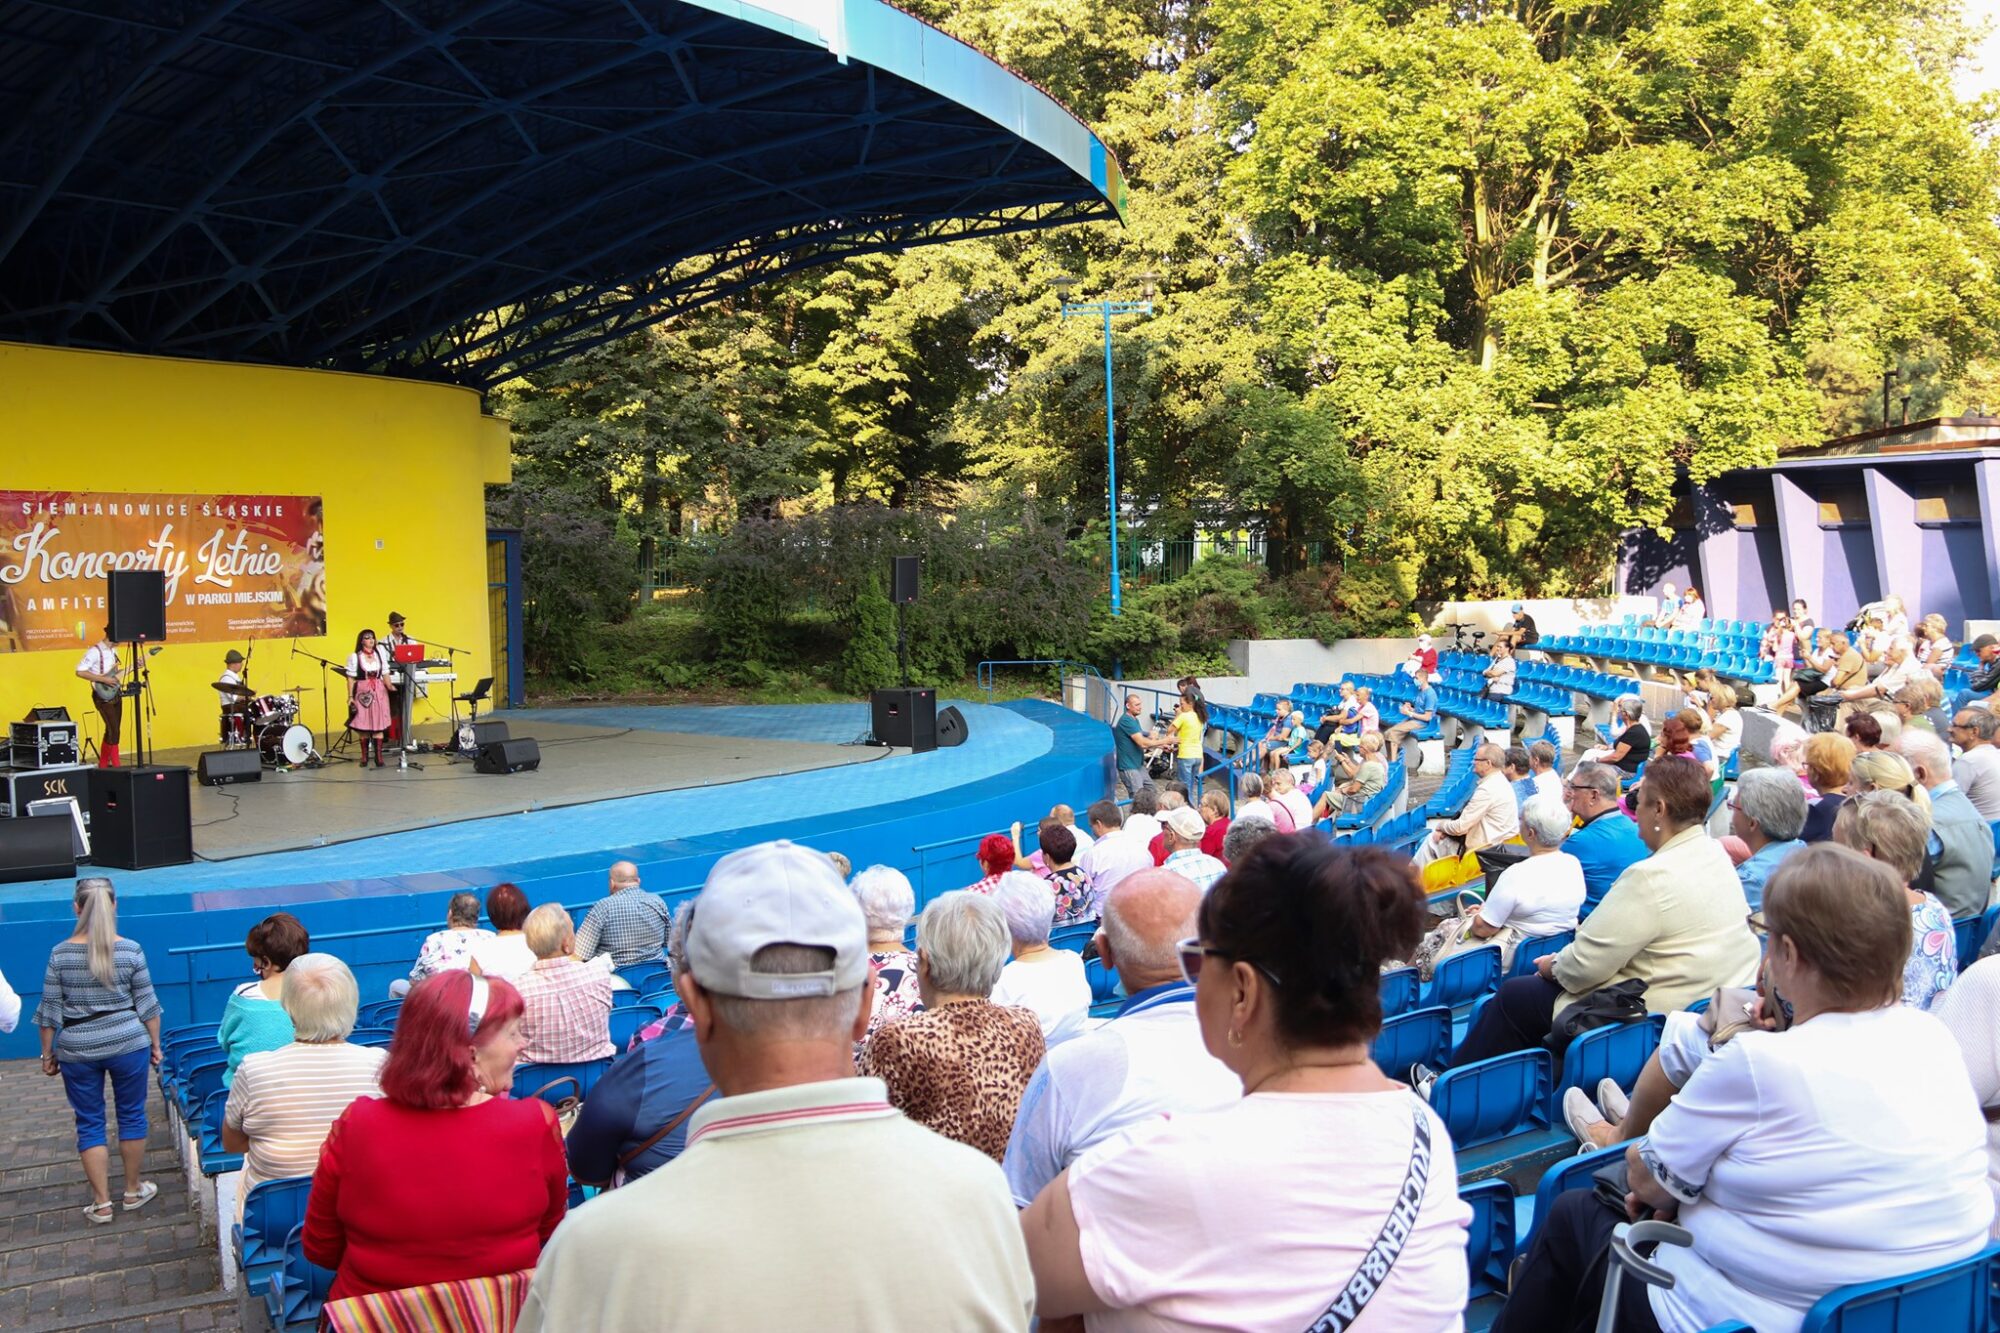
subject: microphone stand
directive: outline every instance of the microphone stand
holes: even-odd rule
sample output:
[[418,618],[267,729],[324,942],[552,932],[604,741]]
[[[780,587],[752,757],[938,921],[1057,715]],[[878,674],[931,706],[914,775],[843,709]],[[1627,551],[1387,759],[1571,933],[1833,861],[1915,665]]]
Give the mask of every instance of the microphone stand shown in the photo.
[[[449,722],[450,733],[446,749],[453,758],[447,762],[456,762],[458,757],[468,753],[460,738],[459,702],[456,690],[458,683],[455,678],[449,685],[448,691],[452,704]],[[455,656],[461,651],[470,654],[472,650],[438,642],[430,641],[433,647],[442,649],[447,652],[449,672],[456,678]]]
[[326,658],[298,649],[295,642],[290,650],[293,656],[304,656],[320,665],[322,670],[322,734],[328,738],[328,749],[318,757],[321,764],[336,762],[352,762],[342,753],[351,735],[351,729],[345,729],[338,743],[331,740],[330,719],[330,685],[328,679],[328,670],[340,670]]

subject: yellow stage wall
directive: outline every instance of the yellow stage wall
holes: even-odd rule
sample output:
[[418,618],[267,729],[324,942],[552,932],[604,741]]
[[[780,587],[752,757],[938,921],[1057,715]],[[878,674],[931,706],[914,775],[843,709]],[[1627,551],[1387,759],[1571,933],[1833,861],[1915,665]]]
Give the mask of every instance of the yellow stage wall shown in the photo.
[[[483,486],[509,480],[509,434],[505,421],[482,414],[479,396],[471,390],[352,375],[0,344],[0,489],[315,495],[323,497],[328,619],[326,638],[255,640],[249,683],[261,693],[322,683],[319,665],[288,655],[292,646],[343,661],[364,626],[386,635],[389,611],[403,612],[415,637],[471,648],[457,659],[461,686],[491,672]],[[230,644],[170,641],[152,663],[157,717],[148,723],[148,742],[160,749],[216,744],[217,706],[211,683]],[[87,683],[74,676],[83,642],[72,651],[0,652],[0,721],[21,718],[31,706],[61,703],[76,717],[95,719]],[[344,684],[332,675],[335,732],[345,717]],[[306,693],[303,722],[320,729],[319,694]],[[127,702],[126,751],[132,748],[131,701]],[[440,688],[432,699],[450,707]]]

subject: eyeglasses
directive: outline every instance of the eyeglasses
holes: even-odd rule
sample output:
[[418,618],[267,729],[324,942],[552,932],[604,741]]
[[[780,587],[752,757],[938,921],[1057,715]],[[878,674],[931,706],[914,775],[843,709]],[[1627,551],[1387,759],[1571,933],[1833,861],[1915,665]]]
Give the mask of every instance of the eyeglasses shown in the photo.
[[[1202,970],[1203,960],[1211,956],[1231,961],[1241,961],[1219,949],[1202,944],[1198,938],[1190,937],[1179,942],[1177,946],[1178,959],[1182,976],[1189,984],[1195,984]],[[1283,983],[1264,965],[1252,962],[1252,966],[1276,987]]]
[[1746,917],[1746,924],[1753,933],[1760,937],[1767,937],[1771,934],[1762,909],[1749,913]]

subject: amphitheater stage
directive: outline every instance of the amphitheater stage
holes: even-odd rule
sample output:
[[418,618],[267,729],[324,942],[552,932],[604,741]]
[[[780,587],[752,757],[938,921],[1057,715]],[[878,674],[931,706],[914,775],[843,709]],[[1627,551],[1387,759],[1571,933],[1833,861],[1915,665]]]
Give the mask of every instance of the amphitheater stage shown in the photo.
[[[422,772],[336,767],[267,777],[257,784],[195,791],[196,862],[142,871],[110,871],[119,895],[122,932],[144,945],[171,1024],[219,1011],[228,989],[248,976],[241,941],[250,924],[279,908],[298,914],[320,945],[350,962],[370,999],[406,970],[425,932],[440,927],[449,894],[511,879],[535,902],[561,901],[578,914],[601,894],[610,861],[632,859],[648,888],[670,898],[692,893],[720,854],[756,842],[783,836],[850,856],[855,865],[890,864],[909,873],[921,901],[978,877],[971,853],[978,838],[1020,819],[1030,824],[1057,801],[1083,806],[1111,791],[1110,733],[1104,725],[1052,703],[1032,701],[998,706],[961,703],[970,735],[965,745],[921,754],[849,744],[868,729],[866,704],[741,707],[595,708],[507,712],[511,732],[541,742],[543,762],[537,771],[489,776],[431,754]],[[31,1005],[49,947],[69,930],[71,881],[0,885],[0,968]],[[25,1025],[0,1043],[0,1056],[22,1054],[33,1045]]]

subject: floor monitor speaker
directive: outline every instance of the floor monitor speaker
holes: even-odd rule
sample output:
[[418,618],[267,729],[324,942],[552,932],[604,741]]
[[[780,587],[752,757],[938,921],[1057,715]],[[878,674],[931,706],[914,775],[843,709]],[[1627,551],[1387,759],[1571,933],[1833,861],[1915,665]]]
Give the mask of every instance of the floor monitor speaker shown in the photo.
[[65,815],[40,816],[0,819],[0,883],[9,883],[74,878],[76,868],[71,819]]
[[475,748],[509,739],[508,723],[503,720],[482,720],[471,724]]
[[946,706],[936,712],[936,743],[940,748],[964,745],[968,735],[967,722],[960,710],[953,706]]
[[937,745],[937,715],[935,690],[926,688],[896,688],[874,690],[871,695],[871,729],[876,740],[884,745],[907,748],[917,752],[933,750]]
[[480,746],[475,761],[475,771],[487,774],[505,774],[538,769],[540,761],[539,746],[533,738],[517,738],[491,742]]
[[188,863],[192,860],[189,771],[185,766],[148,766],[99,769],[91,780],[91,829],[94,864],[129,869]]
[[204,786],[218,786],[261,781],[262,771],[261,753],[255,749],[210,751],[201,755],[198,764],[198,780]]
[[111,639],[121,645],[141,641],[157,643],[166,639],[164,572],[157,570],[127,570],[108,573],[107,608]]

